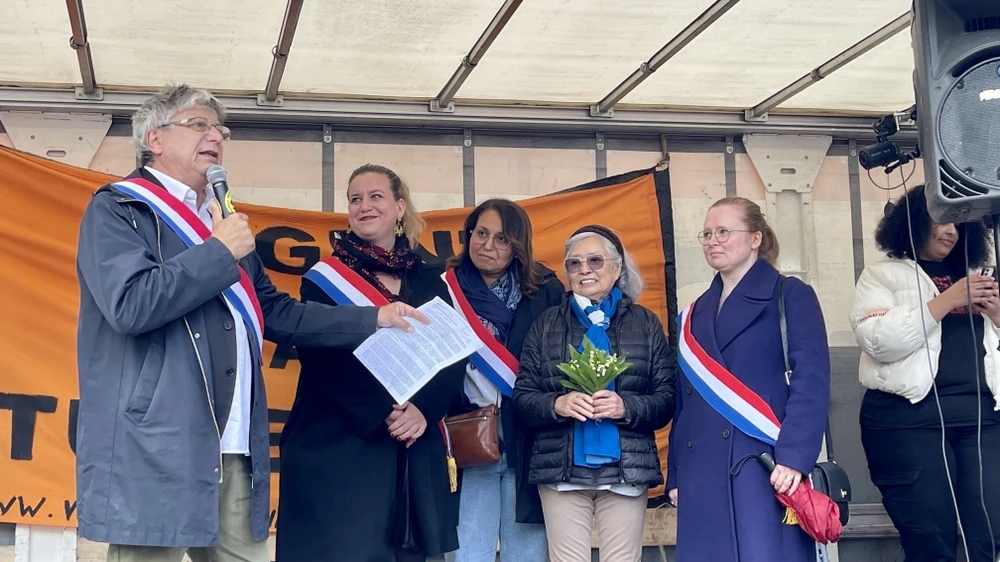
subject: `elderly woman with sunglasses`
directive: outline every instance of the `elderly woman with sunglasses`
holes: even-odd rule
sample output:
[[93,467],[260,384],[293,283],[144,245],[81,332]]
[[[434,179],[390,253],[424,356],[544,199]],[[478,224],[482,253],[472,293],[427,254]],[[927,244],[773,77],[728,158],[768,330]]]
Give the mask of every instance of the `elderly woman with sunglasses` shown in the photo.
[[[551,562],[590,560],[592,524],[596,517],[602,562],[633,562],[640,559],[648,488],[663,483],[654,432],[666,425],[674,411],[675,361],[660,321],[653,312],[635,303],[644,283],[618,236],[605,226],[593,225],[578,229],[565,244],[565,267],[570,289],[560,305],[549,309],[532,325],[524,344],[513,400],[521,420],[535,430],[528,481],[539,486]],[[556,366],[569,360],[569,346],[579,349],[585,336],[599,349],[625,356],[632,365],[607,387],[592,396],[563,387],[567,378]]]

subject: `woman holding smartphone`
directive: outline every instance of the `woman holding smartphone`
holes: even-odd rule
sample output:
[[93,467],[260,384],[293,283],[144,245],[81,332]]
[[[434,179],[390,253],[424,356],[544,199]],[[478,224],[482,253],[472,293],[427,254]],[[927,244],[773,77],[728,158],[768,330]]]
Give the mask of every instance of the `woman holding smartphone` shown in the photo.
[[1000,406],[997,396],[1000,361],[1000,293],[991,268],[983,269],[990,246],[982,223],[938,224],[929,217],[923,186],[917,186],[899,199],[891,213],[881,219],[875,232],[876,243],[889,259],[868,266],[859,278],[850,319],[861,351],[859,377],[866,390],[860,412],[861,436],[872,480],[882,494],[882,503],[898,531],[907,562],[956,560],[959,537],[956,503],[971,562],[995,560],[1000,551],[1000,481],[993,475],[1000,462]]

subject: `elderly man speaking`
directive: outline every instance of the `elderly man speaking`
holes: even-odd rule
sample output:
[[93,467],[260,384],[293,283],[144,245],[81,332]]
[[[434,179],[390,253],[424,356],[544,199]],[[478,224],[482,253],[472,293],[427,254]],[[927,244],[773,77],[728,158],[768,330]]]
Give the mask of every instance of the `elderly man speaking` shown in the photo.
[[410,328],[403,315],[427,321],[423,315],[401,302],[382,307],[327,307],[315,303],[303,304],[274,288],[254,250],[255,242],[246,216],[235,212],[224,219],[206,179],[206,169],[222,160],[223,142],[229,138],[223,106],[209,92],[181,85],[148,99],[133,116],[133,138],[142,166],[123,180],[100,188],[88,206],[80,227],[77,266],[81,295],[78,329],[78,361],[80,393],[77,457],[78,519],[81,536],[109,544],[108,561],[180,562],[186,552],[194,562],[266,562],[269,519],[269,431],[261,352],[262,340],[310,346],[356,346],[379,327]]

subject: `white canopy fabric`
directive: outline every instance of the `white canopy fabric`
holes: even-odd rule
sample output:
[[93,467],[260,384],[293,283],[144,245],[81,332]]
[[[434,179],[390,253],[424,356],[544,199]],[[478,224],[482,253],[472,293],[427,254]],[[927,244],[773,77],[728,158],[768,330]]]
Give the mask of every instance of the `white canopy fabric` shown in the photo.
[[[305,0],[279,91],[289,97],[361,98],[429,100],[436,96],[500,8],[504,0]],[[525,0],[455,96],[456,103],[472,100],[494,103],[587,106],[600,100],[709,6],[712,0]],[[627,107],[743,110],[756,104],[909,10],[910,0],[742,0],[619,103]],[[134,0],[88,0],[83,5],[97,84],[105,90],[149,91],[180,81],[226,93],[262,93],[265,88],[286,5],[280,0],[180,0],[141,2]],[[71,24],[65,0],[2,0],[0,8],[0,86],[64,89],[82,83],[76,54],[70,47]],[[780,106],[779,110],[857,114],[901,110],[913,103],[910,33],[907,29]]]

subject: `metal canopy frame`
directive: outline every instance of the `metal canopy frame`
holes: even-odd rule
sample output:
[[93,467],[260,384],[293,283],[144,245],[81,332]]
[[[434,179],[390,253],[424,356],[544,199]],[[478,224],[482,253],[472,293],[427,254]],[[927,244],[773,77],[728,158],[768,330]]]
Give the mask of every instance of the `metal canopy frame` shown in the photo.
[[[437,96],[418,110],[409,102],[308,99],[298,98],[290,105],[278,92],[303,6],[303,0],[288,0],[264,92],[256,95],[255,104],[261,111],[249,108],[241,96],[228,96],[236,118],[257,121],[344,122],[348,124],[374,125],[376,120],[384,120],[391,126],[443,126],[451,128],[497,128],[510,125],[518,129],[561,128],[582,131],[668,132],[694,129],[733,134],[769,131],[783,133],[818,132],[819,123],[830,122],[834,133],[855,136],[868,127],[856,129],[855,118],[773,116],[768,113],[804,90],[865,54],[910,26],[913,13],[905,13],[754,106],[743,110],[738,124],[730,111],[722,113],[667,111],[644,109],[613,110],[618,103],[737,4],[741,0],[717,0],[595,105],[590,105],[586,114],[574,108],[472,104],[456,107],[454,99],[459,90],[521,5],[524,0],[506,0]],[[66,0],[72,34],[69,45],[76,51],[83,86],[75,88],[75,100],[104,103],[76,105],[66,100],[61,90],[0,88],[0,109],[61,107],[78,111],[110,111],[116,115],[135,104],[131,94],[113,94],[114,101],[103,102],[105,94],[98,85],[86,25],[82,0]],[[776,121],[764,130],[753,125],[770,119]],[[447,115],[443,121],[427,113]],[[372,112],[387,111],[375,117]],[[603,123],[593,124],[586,117]]]
[[718,0],[707,9],[651,57],[600,101],[591,107],[591,115],[595,117],[611,117],[613,107],[623,98],[642,83],[650,75],[679,52],[739,2],[741,0]]
[[[472,104],[457,104],[451,113],[429,113],[426,102],[410,102],[285,98],[281,105],[259,106],[256,96],[220,95],[219,100],[226,106],[228,118],[235,123],[325,124],[379,128],[427,128],[441,130],[475,129],[479,130],[654,134],[665,133],[735,135],[750,133],[819,134],[864,139],[873,138],[872,117],[850,116],[774,114],[765,122],[747,122],[742,112],[703,112],[664,110],[620,109],[613,119],[593,119],[587,108]],[[60,90],[0,87],[0,111],[86,112],[110,114],[119,117],[129,117],[151,93],[135,92],[105,92],[101,100],[80,100],[72,91]],[[899,140],[916,139],[915,130],[908,129],[896,134]]]
[[264,94],[258,102],[263,105],[274,103],[278,103],[278,91],[301,12],[303,0],[288,0],[281,28],[276,46],[272,49],[273,59]]
[[100,97],[100,91],[97,84],[92,55],[87,35],[87,31],[82,0],[66,0],[72,33],[69,43],[71,48],[76,52],[82,81],[82,89],[77,95],[82,98]]
[[910,26],[912,21],[912,12],[907,12],[832,58],[753,107],[745,110],[745,119],[750,120],[766,120],[769,111],[858,58]]
[[430,101],[430,111],[439,112],[450,112],[454,110],[453,98],[501,32],[521,4],[523,0],[506,0],[502,6],[448,81],[441,90],[434,100]]
[[[858,58],[910,26],[912,14],[908,11],[753,107],[740,111],[694,111],[630,108],[613,109],[624,98],[731,9],[740,0],[717,0],[601,100],[594,105],[579,107],[508,104],[504,102],[453,103],[457,93],[516,12],[524,0],[506,0],[436,97],[429,101],[389,101],[298,97],[287,99],[278,93],[303,5],[303,0],[287,0],[285,11],[264,93],[220,95],[234,121],[248,123],[323,124],[350,127],[428,128],[454,130],[462,129],[616,134],[683,133],[736,136],[749,133],[830,134],[842,138],[870,138],[870,117],[858,116],[769,114],[773,109]],[[16,110],[108,113],[119,118],[130,115],[148,94],[139,92],[105,92],[98,86],[84,17],[83,0],[66,0],[72,32],[70,46],[77,52],[82,84],[71,92],[60,89],[0,87],[0,110]],[[913,130],[901,131],[901,141],[916,139]]]

